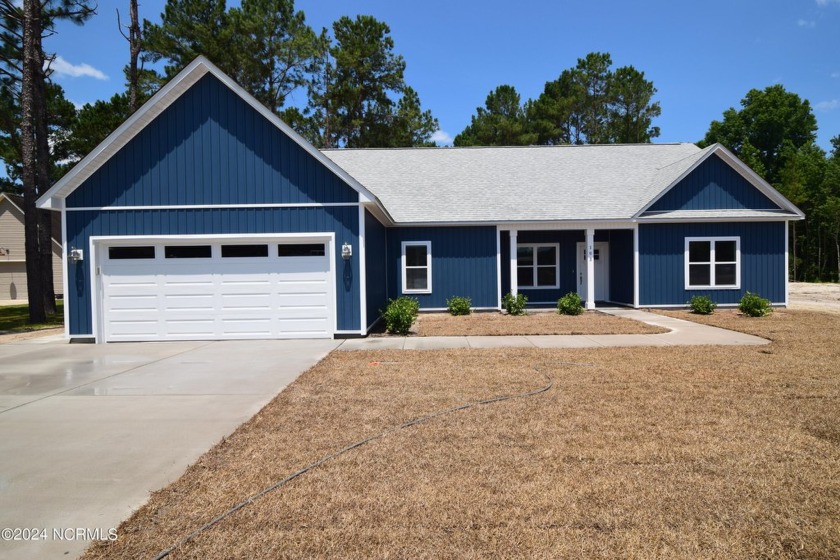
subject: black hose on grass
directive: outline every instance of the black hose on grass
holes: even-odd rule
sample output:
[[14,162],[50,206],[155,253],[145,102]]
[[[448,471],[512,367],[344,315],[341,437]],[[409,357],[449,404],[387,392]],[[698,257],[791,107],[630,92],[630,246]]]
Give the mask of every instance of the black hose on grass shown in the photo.
[[[427,422],[437,417],[478,406],[509,400],[534,396],[549,391],[554,385],[553,379],[546,375],[548,384],[540,388],[520,394],[498,396],[457,406],[413,419],[378,434],[356,442],[325,456],[311,464],[260,491],[209,521],[170,547],[160,552],[153,560],[161,560],[167,557],[176,549],[192,540],[197,536],[233,514],[254,502],[260,498],[328,461],[357,448],[401,430]],[[563,362],[564,365],[590,366],[593,364],[579,364],[567,362]],[[540,371],[538,367],[534,366],[535,370]]]

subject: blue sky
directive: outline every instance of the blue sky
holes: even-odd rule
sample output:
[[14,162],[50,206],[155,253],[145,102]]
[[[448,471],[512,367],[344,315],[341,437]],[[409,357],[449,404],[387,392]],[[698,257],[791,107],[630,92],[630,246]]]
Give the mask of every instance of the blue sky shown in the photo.
[[[406,81],[418,91],[422,102],[440,121],[439,141],[444,144],[469,124],[470,117],[492,89],[501,84],[514,85],[524,99],[538,96],[544,85],[591,51],[610,52],[615,66],[632,65],[644,72],[657,88],[663,115],[654,122],[662,129],[658,142],[697,141],[703,137],[712,119],[720,119],[724,109],[738,105],[748,90],[778,84],[810,101],[819,124],[818,144],[828,150],[830,138],[840,131],[840,0],[707,0],[703,2],[666,1],[568,0],[425,0],[419,3],[400,0],[297,0],[296,7],[306,13],[308,23],[315,28],[328,27],[341,15],[370,14],[390,25],[396,51],[407,61]],[[82,27],[63,23],[45,45],[60,57],[54,79],[65,88],[68,98],[78,104],[107,98],[124,88],[122,69],[128,59],[128,44],[117,31],[116,9],[126,16],[128,0],[99,0],[98,14]],[[140,17],[157,22],[166,0],[140,0]]]

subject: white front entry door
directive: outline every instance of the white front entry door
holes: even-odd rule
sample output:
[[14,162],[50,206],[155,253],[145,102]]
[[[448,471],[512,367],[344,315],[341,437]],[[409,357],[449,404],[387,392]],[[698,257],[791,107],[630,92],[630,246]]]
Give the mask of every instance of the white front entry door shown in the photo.
[[[599,301],[609,301],[609,244],[606,242],[597,242],[593,244],[594,256],[595,295],[594,300]],[[577,292],[582,300],[586,301],[587,297],[586,293],[588,280],[586,257],[586,244],[582,242],[577,243]]]

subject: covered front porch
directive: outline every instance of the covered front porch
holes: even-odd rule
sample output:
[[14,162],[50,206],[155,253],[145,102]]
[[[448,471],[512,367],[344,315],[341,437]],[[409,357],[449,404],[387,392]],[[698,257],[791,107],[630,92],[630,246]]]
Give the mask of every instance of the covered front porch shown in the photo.
[[498,228],[500,287],[499,301],[507,293],[527,295],[529,307],[553,307],[559,298],[570,292],[577,292],[589,310],[603,304],[617,304],[638,307],[638,231],[634,223],[602,223],[592,228],[580,225],[525,225]]

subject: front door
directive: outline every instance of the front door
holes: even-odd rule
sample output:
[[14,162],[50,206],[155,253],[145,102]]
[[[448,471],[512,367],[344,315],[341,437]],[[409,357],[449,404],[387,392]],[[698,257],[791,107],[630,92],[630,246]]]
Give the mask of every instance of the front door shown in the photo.
[[[593,246],[595,294],[594,300],[599,301],[609,301],[609,261],[608,257],[609,245],[607,242],[595,242]],[[586,257],[586,244],[582,242],[577,244],[577,292],[583,301],[586,301],[586,295],[588,281]]]

